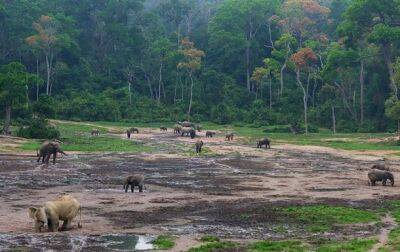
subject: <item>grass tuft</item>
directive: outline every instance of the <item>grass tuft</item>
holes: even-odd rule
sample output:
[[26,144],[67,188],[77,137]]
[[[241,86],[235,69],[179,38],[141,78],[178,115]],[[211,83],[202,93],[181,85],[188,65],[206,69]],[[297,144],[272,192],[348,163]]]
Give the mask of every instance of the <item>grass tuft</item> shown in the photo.
[[264,241],[256,242],[252,244],[248,247],[248,251],[253,252],[275,251],[279,251],[296,252],[310,251],[310,246],[307,244],[305,244],[300,241],[293,241],[290,240],[286,241]]
[[187,251],[189,252],[203,252],[220,251],[232,249],[237,248],[239,245],[237,243],[226,241],[222,241],[217,242],[210,242],[205,244],[198,247],[192,248]]
[[161,235],[157,237],[152,243],[156,248],[157,249],[161,250],[165,250],[172,249],[175,245],[174,239],[172,236],[166,235]]

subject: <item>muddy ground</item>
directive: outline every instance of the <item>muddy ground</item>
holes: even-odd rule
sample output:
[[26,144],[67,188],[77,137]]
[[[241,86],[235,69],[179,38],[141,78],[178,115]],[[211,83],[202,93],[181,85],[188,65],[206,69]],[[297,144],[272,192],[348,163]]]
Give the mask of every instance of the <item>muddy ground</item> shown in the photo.
[[[362,155],[318,147],[304,147],[289,145],[274,146],[269,150],[241,144],[236,138],[234,142],[227,142],[221,137],[210,139],[203,138],[209,154],[205,156],[188,155],[188,150],[193,148],[193,139],[177,137],[172,132],[162,133],[157,130],[144,129],[142,134],[134,135],[132,141],[138,141],[157,148],[155,153],[127,154],[119,153],[73,154],[63,158],[55,165],[39,165],[33,156],[16,156],[0,155],[0,250],[21,247],[35,249],[80,250],[95,251],[100,247],[110,249],[125,249],[135,247],[138,239],[150,239],[159,234],[170,234],[178,236],[176,251],[184,250],[198,243],[197,239],[205,234],[241,241],[262,239],[309,238],[316,235],[307,232],[302,225],[279,211],[280,207],[320,203],[370,209],[376,208],[385,198],[400,198],[399,184],[392,187],[371,187],[367,185],[366,175],[371,165],[382,161],[379,155]],[[39,205],[63,193],[70,193],[83,204],[83,227],[60,234],[34,234],[32,221],[27,218],[27,207]],[[366,237],[380,233],[379,226],[365,225],[336,227],[332,232],[322,233],[319,237],[340,239],[347,236]],[[122,177],[138,173],[145,174],[146,192],[124,193],[122,187]],[[394,174],[398,177],[400,170],[400,161],[392,158],[389,163]]]

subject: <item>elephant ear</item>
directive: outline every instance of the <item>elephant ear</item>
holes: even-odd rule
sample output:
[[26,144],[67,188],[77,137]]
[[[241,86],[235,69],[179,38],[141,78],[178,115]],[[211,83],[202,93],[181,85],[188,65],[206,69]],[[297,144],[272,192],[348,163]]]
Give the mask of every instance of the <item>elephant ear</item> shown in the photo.
[[33,219],[35,218],[35,215],[38,209],[33,207],[30,207],[28,210],[29,217]]

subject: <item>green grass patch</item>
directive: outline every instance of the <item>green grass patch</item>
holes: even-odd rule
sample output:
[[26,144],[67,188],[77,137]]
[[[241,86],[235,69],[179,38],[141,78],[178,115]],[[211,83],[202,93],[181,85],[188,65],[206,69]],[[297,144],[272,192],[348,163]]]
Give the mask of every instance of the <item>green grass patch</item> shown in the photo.
[[[230,125],[220,125],[208,122],[201,123],[204,131],[209,130],[218,130],[224,132],[233,132],[237,135],[245,138],[244,143],[248,144],[255,145],[256,140],[267,137],[271,139],[272,145],[286,143],[300,145],[309,145],[329,147],[338,149],[363,151],[374,150],[382,150],[399,151],[400,156],[400,145],[395,141],[385,141],[371,142],[370,139],[374,138],[383,139],[395,135],[388,133],[345,133],[333,135],[329,130],[321,129],[319,133],[311,133],[307,135],[301,134],[295,135],[291,133],[281,133],[273,132],[277,126],[271,126],[255,127],[251,125],[240,124]],[[106,132],[108,127],[118,131],[123,134],[127,128],[135,127],[158,128],[162,125],[171,130],[175,122],[164,123],[160,122],[148,123],[114,122],[79,122],[57,121],[51,121],[57,125],[62,134],[70,132],[83,132],[90,134],[91,129],[99,129],[102,134]]]
[[165,250],[172,249],[175,245],[174,239],[172,236],[166,235],[161,235],[157,237],[152,243],[155,247],[157,249],[161,250]]
[[203,242],[219,242],[220,240],[221,239],[215,236],[210,235],[206,235],[200,238],[202,239],[199,239]]
[[351,252],[362,252],[370,250],[377,241],[373,239],[355,239],[350,241],[344,242],[335,242],[324,244],[317,248],[317,252]]
[[344,224],[365,223],[373,221],[378,221],[379,219],[377,214],[373,212],[369,211],[346,207],[337,207],[322,205],[314,205],[312,206],[308,206],[290,207],[281,209],[279,210],[295,219],[302,224],[306,225],[308,231],[314,233],[319,232],[323,232],[331,229],[333,224]]
[[310,251],[310,245],[304,243],[300,241],[293,241],[290,240],[286,241],[264,241],[256,242],[248,246],[248,251],[253,252],[275,251],[296,252]]
[[219,242],[211,242],[201,245],[201,246],[189,249],[188,252],[209,252],[217,250],[232,249],[237,248],[239,245],[237,243],[226,241],[221,241]]
[[[133,141],[112,136],[102,135],[107,132],[107,128],[98,128],[86,125],[81,125],[74,123],[60,123],[56,124],[61,133],[62,149],[65,151],[99,152],[151,152],[153,148]],[[21,149],[26,150],[34,150],[39,149],[42,141],[37,140],[33,140],[27,142],[21,146]],[[95,128],[100,130],[100,136],[91,136],[91,130]]]
[[387,203],[387,206],[382,209],[382,211],[387,211],[388,209],[391,213],[391,214],[398,224],[399,222],[400,224],[400,200],[392,200]]

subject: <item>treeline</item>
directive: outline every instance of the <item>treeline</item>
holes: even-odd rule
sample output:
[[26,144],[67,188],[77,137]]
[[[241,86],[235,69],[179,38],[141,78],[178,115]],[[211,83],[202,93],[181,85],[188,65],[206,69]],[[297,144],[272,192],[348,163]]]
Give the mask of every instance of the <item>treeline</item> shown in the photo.
[[[11,114],[16,118],[26,119],[34,115],[63,119],[86,120],[174,121],[189,118],[194,121],[213,121],[219,123],[241,122],[258,125],[302,125],[304,129],[324,127],[342,131],[363,131],[367,132],[395,130],[400,116],[400,104],[398,100],[398,85],[400,78],[399,42],[400,34],[400,4],[393,0],[320,0],[164,0],[160,1],[124,0],[23,0],[13,1],[1,0],[0,5],[0,64],[2,68],[0,75],[0,104],[6,118]],[[10,63],[15,65],[21,63],[17,68],[22,85],[9,80],[16,74],[10,68]]]

